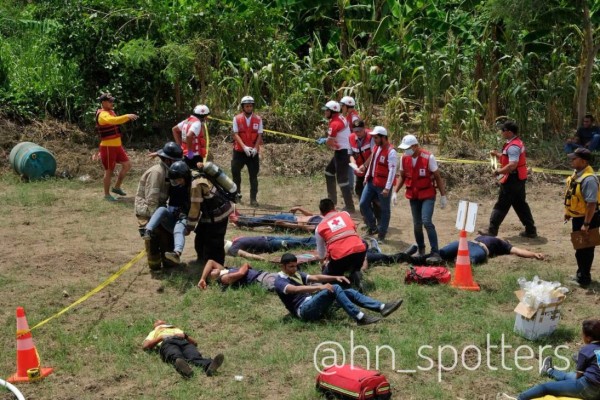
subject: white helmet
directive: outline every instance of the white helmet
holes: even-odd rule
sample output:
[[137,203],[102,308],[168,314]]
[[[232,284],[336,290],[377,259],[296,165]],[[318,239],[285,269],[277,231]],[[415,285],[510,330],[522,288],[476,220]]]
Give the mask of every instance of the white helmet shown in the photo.
[[209,115],[210,113],[210,112],[209,108],[205,105],[197,105],[193,110],[193,114],[202,115]]
[[341,110],[341,107],[339,103],[335,101],[331,100],[326,103],[324,107],[322,107],[322,110],[329,110],[333,112],[338,112],[338,114]]
[[241,100],[241,105],[248,104],[254,104],[255,102],[254,98],[250,96],[244,96]]
[[340,101],[341,104],[351,107],[355,107],[356,103],[354,99],[352,97],[348,96],[344,96]]
[[371,132],[369,132],[369,134],[374,136],[377,135],[388,136],[387,129],[382,126],[375,126]]
[[418,145],[418,141],[416,137],[413,135],[408,135],[404,136],[401,143],[398,147],[401,149],[405,150],[413,146],[414,145]]

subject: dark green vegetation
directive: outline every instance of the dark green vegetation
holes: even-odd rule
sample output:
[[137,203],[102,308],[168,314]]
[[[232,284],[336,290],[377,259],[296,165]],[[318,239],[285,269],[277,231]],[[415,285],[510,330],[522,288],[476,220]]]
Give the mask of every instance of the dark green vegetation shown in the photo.
[[409,125],[423,133],[439,133],[443,143],[454,137],[476,142],[484,140],[497,116],[508,115],[518,120],[528,141],[559,143],[556,137],[575,127],[584,112],[600,110],[597,55],[600,44],[600,3],[590,0],[429,0],[339,0],[326,2],[314,0],[149,0],[141,2],[118,0],[108,2],[97,0],[28,2],[17,0],[4,0],[0,5],[0,113],[14,119],[29,120],[50,116],[75,122],[89,130],[99,90],[109,90],[118,97],[120,112],[135,112],[143,116],[130,132],[161,131],[199,102],[207,103],[216,115],[226,116],[235,110],[240,97],[253,94],[272,127],[312,136],[320,119],[319,104],[346,94],[356,97],[361,112],[372,122],[385,123],[393,132],[402,133]]

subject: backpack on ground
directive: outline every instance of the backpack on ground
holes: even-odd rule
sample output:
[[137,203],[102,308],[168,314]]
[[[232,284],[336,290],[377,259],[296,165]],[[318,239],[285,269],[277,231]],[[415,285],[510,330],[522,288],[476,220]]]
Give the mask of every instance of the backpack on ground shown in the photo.
[[451,279],[451,274],[447,268],[439,266],[411,266],[409,270],[407,270],[404,283],[409,284],[415,283],[420,284],[447,284]]
[[391,394],[390,385],[386,377],[378,371],[372,370],[366,370],[356,366],[346,365],[340,366],[333,366],[326,369],[317,376],[316,383],[317,389],[325,394],[328,399],[346,399],[369,400],[387,400],[391,398]]

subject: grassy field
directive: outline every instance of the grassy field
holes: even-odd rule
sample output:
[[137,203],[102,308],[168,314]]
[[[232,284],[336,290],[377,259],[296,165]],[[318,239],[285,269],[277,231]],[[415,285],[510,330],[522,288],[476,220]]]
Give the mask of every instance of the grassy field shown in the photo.
[[[563,318],[557,333],[539,342],[531,342],[513,334],[515,295],[518,277],[565,281],[574,271],[575,260],[568,239],[569,228],[553,221],[561,215],[560,186],[542,185],[530,190],[530,201],[543,239],[514,244],[548,253],[549,259],[543,262],[504,256],[474,268],[475,278],[483,289],[479,292],[458,291],[448,286],[407,286],[402,282],[407,266],[375,267],[367,273],[370,295],[383,301],[404,298],[402,309],[378,324],[359,328],[339,309],[319,323],[303,323],[290,317],[276,296],[257,287],[224,291],[214,286],[203,292],[195,287],[203,267],[194,262],[193,236],[189,237],[183,258],[187,265],[156,275],[150,274],[145,261],[140,261],[107,288],[67,313],[34,330],[33,336],[44,365],[56,367],[55,373],[39,384],[18,385],[27,399],[320,399],[314,388],[315,364],[331,363],[335,357],[363,366],[378,367],[391,380],[395,399],[494,399],[499,391],[514,393],[542,380],[536,375],[541,357],[555,353],[567,357],[580,346],[579,327],[583,318],[597,316],[600,303],[597,284],[588,290],[574,289],[563,306]],[[0,176],[2,212],[0,216],[0,234],[3,250],[0,272],[1,337],[0,372],[4,378],[15,372],[15,307],[24,305],[30,326],[56,313],[98,285],[142,250],[143,245],[137,233],[132,202],[138,176],[135,172],[125,183],[130,196],[113,205],[102,200],[99,183],[59,180],[24,184],[11,174]],[[199,372],[190,380],[183,380],[171,366],[161,362],[157,354],[142,352],[141,343],[158,317],[179,325],[198,340],[201,352],[210,356],[222,351],[226,360],[218,375],[209,379]],[[324,183],[320,176],[293,178],[300,190],[289,193],[290,178],[280,176],[261,177],[259,200],[263,206],[288,208],[299,203],[315,211],[318,199],[324,194]],[[382,248],[391,253],[413,242],[408,208],[404,201],[393,212],[389,241]],[[473,190],[450,192],[451,207],[435,216],[441,245],[457,238],[454,226],[457,199]],[[502,228],[513,239],[520,228],[512,212]],[[494,198],[481,198],[480,225],[487,220]],[[253,268],[276,270],[275,265],[253,262]],[[228,265],[241,265],[241,259],[228,259]],[[227,238],[240,235],[240,231],[231,228]],[[0,393],[1,399],[12,397]],[[540,352],[540,346],[551,346]]]

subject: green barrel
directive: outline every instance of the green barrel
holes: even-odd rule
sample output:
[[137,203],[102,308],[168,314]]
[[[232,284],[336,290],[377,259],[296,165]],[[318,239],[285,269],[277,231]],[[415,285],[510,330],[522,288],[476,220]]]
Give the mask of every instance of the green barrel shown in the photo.
[[54,155],[44,148],[32,142],[21,142],[11,150],[9,158],[10,163],[14,170],[20,175],[25,177],[30,180],[36,180],[55,175],[56,169],[56,161]]

